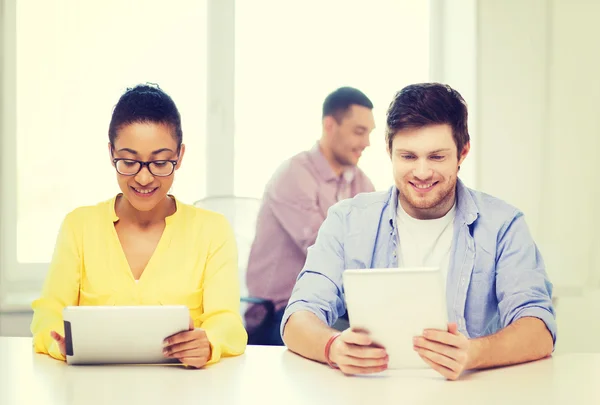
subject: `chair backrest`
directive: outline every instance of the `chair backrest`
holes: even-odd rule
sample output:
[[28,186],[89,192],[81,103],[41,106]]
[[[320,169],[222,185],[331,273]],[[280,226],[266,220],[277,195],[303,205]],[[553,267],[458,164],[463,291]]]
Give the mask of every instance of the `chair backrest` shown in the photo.
[[251,245],[254,239],[256,228],[256,222],[261,204],[261,199],[249,197],[225,196],[211,196],[195,202],[195,206],[223,214],[229,221],[233,229],[235,236],[238,249],[238,267],[240,282],[241,296],[244,297],[248,296],[245,277]]

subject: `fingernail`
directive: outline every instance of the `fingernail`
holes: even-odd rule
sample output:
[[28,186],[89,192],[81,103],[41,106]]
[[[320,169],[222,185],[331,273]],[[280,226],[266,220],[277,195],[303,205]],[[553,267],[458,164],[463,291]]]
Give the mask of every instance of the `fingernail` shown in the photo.
[[423,331],[423,336],[428,336],[428,331],[426,330]]
[[418,338],[417,337],[413,337],[413,342],[415,345],[418,341]]
[[163,341],[163,346],[165,346],[165,347],[169,345],[169,344],[168,340],[164,340],[166,341]]

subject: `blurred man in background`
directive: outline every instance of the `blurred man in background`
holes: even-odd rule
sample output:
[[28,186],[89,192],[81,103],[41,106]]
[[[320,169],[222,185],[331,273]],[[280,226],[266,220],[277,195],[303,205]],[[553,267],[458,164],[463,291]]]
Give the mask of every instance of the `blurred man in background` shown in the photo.
[[262,306],[250,306],[245,314],[250,344],[283,345],[280,333],[280,323],[297,277],[305,262],[308,248],[314,243],[319,229],[327,214],[328,209],[337,202],[364,192],[374,191],[374,186],[357,165],[363,151],[370,144],[369,137],[375,126],[372,110],[374,105],[365,94],[355,88],[342,87],[329,94],[323,103],[322,124],[322,136],[312,149],[299,153],[283,163],[267,184],[257,222],[256,236],[251,249],[246,279],[250,296],[271,300],[275,307],[275,314],[258,328],[266,315]]

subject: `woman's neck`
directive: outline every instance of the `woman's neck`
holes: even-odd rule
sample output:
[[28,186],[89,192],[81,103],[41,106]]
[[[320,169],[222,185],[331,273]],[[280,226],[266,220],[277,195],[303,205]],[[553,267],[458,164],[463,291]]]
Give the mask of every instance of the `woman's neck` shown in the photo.
[[174,214],[176,210],[176,205],[174,200],[168,196],[161,202],[155,206],[151,211],[139,211],[125,198],[121,194],[118,198],[115,209],[116,213],[120,220],[124,220],[141,228],[147,228],[159,223],[163,223],[166,217]]

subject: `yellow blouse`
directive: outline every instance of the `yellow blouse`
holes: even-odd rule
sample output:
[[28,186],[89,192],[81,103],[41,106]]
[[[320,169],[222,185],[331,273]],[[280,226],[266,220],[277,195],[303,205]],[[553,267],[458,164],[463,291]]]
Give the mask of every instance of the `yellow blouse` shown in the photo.
[[34,312],[31,328],[33,336],[34,350],[64,361],[56,342],[49,336],[52,329],[64,336],[62,313],[63,307],[79,305],[188,305],[195,326],[204,329],[211,345],[212,353],[208,364],[216,363],[221,357],[241,355],[245,350],[248,338],[239,313],[240,301],[239,278],[237,268],[237,250],[233,232],[228,222],[222,215],[176,201],[177,211],[166,219],[166,226],[155,251],[138,281],[134,279],[114,226],[118,218],[114,209],[116,196],[95,206],[80,207],[69,213],[63,221],[41,297],[31,304]]

